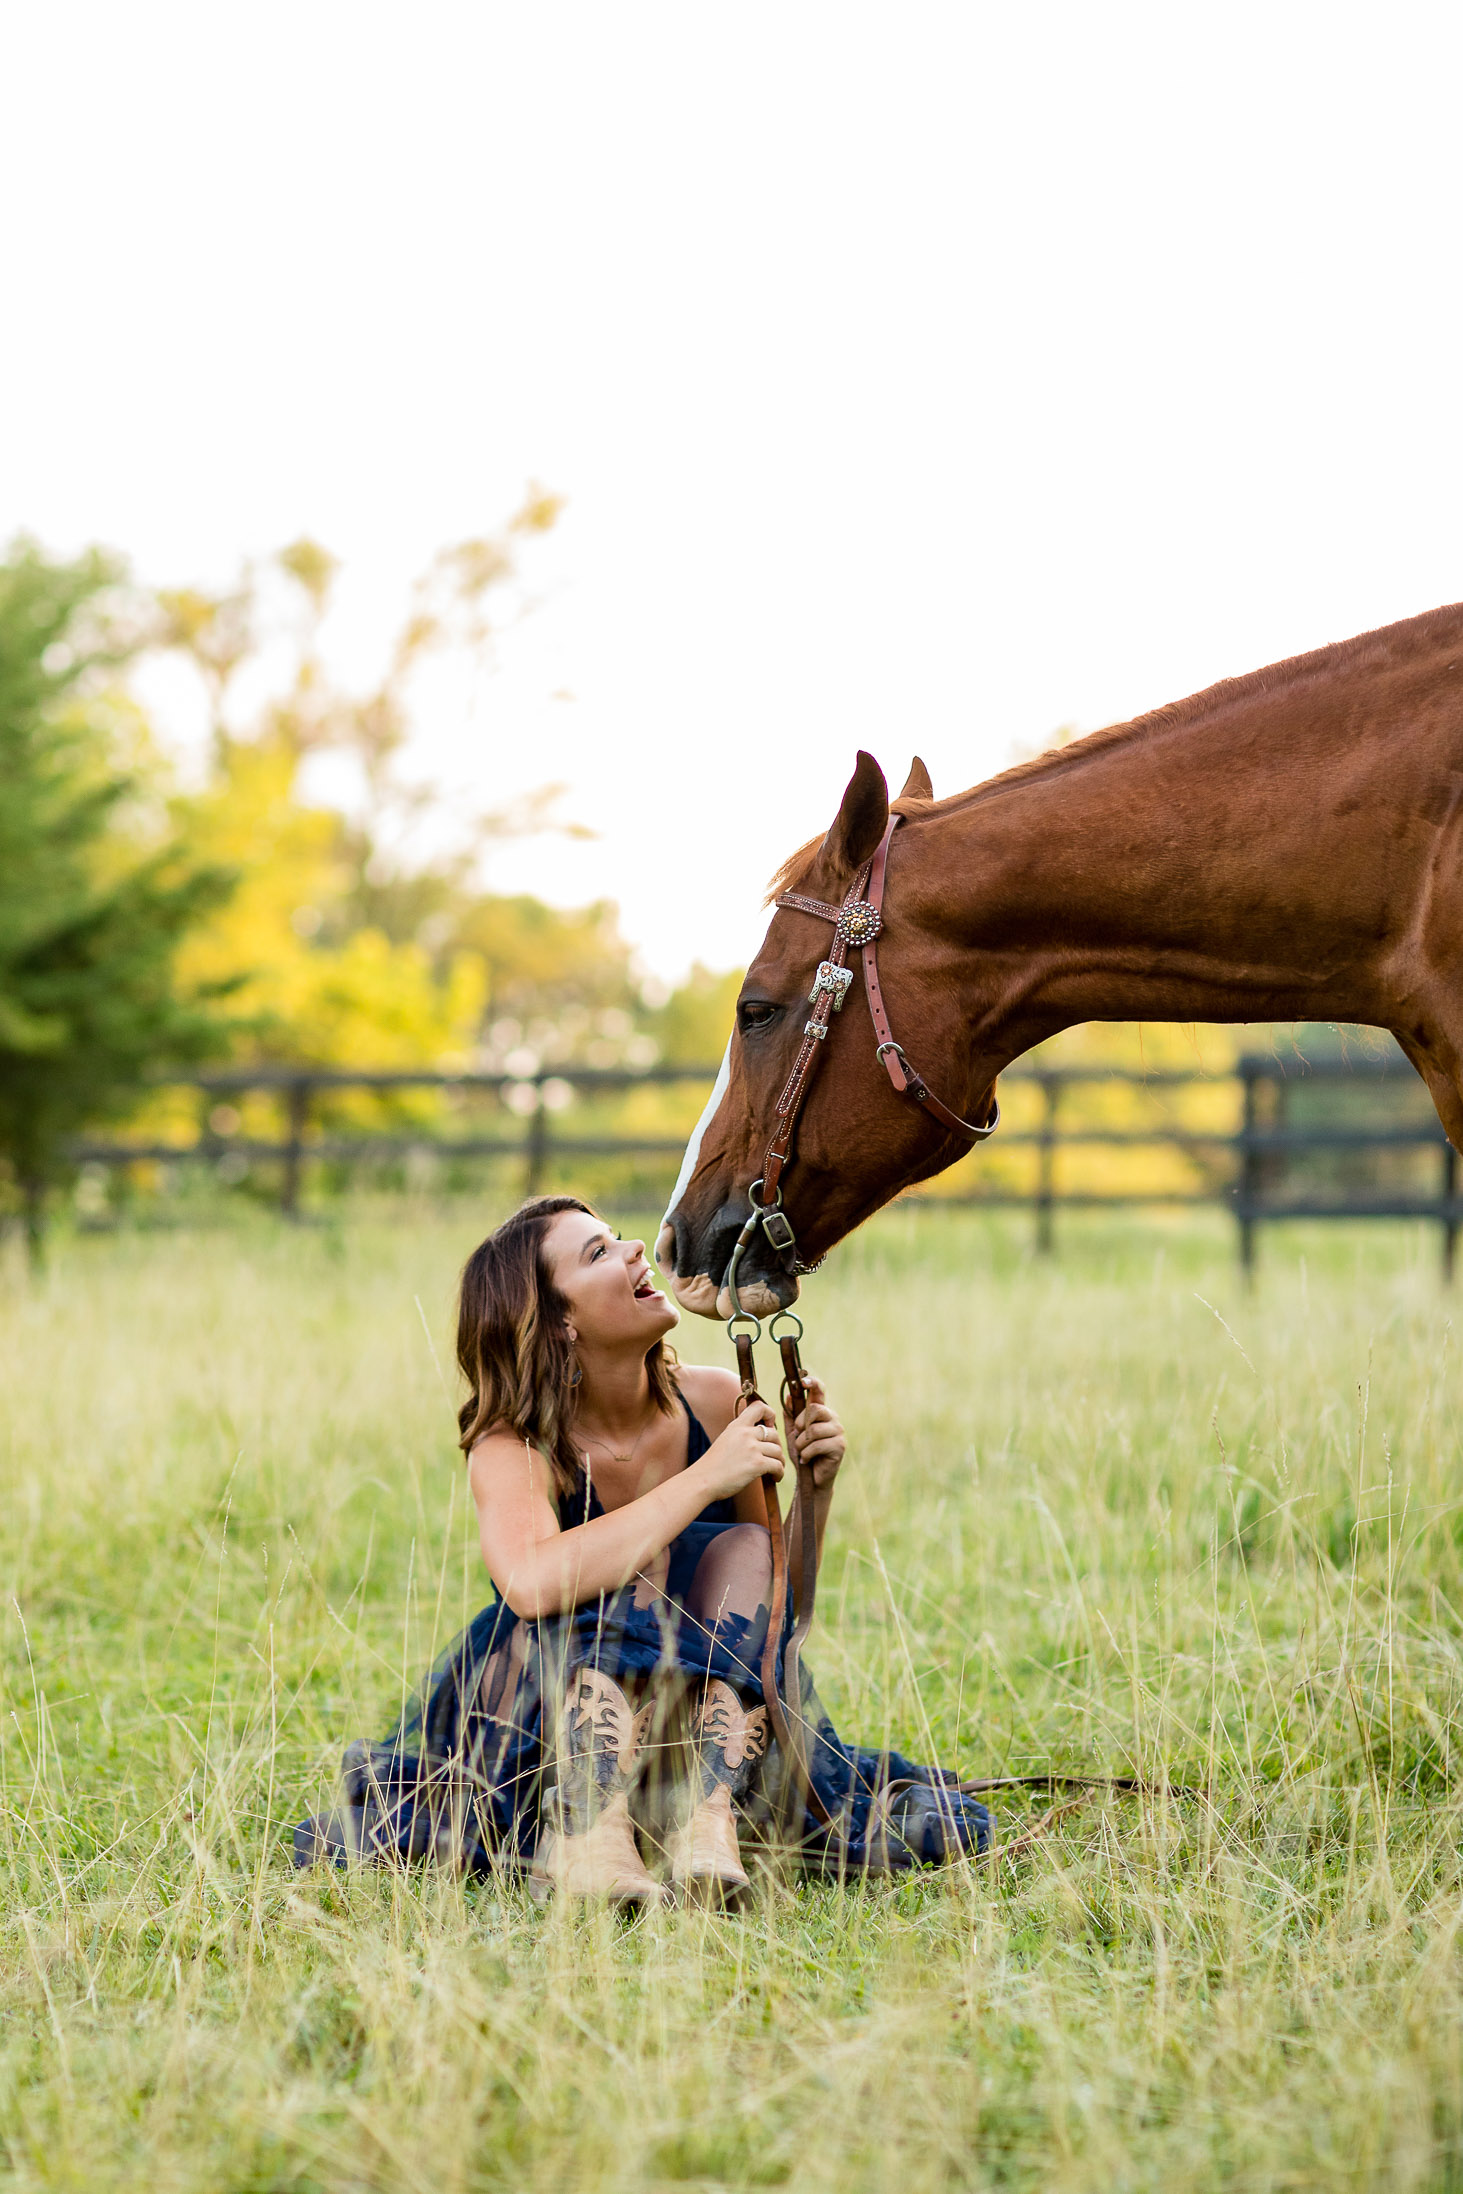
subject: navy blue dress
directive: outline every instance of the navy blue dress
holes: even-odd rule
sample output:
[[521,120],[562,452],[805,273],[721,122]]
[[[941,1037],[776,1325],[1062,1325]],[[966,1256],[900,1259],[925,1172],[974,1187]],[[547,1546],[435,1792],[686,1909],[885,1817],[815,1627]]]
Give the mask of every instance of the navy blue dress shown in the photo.
[[[562,1696],[569,1668],[589,1664],[618,1680],[674,1670],[693,1683],[720,1677],[750,1703],[761,1699],[760,1664],[768,1617],[726,1617],[709,1626],[685,1604],[699,1561],[718,1534],[739,1521],[731,1500],[713,1502],[673,1541],[659,1598],[629,1585],[563,1615],[535,1620],[517,1616],[497,1594],[435,1664],[396,1727],[379,1743],[354,1742],[345,1753],[343,1803],[333,1815],[303,1822],[293,1836],[296,1864],[436,1857],[470,1873],[530,1859],[537,1840],[545,1739],[545,1701]],[[985,1808],[958,1790],[956,1774],[918,1765],[896,1753],[852,1748],[837,1737],[804,1667],[801,1701],[812,1780],[835,1825],[831,1830],[800,1807],[792,1828],[796,1857],[812,1873],[886,1872],[987,1848],[992,1824]],[[565,1530],[605,1513],[590,1482],[585,1477],[558,1509]],[[687,1467],[708,1450],[706,1432],[682,1396],[687,1418]],[[752,1829],[771,1820],[771,1803],[754,1795],[746,1808]],[[768,1764],[774,1784],[778,1774],[775,1749]]]

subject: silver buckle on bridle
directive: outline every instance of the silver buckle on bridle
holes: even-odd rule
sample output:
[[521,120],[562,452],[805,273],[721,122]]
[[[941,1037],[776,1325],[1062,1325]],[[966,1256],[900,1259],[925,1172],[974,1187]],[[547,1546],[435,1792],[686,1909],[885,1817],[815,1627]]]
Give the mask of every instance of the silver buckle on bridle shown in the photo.
[[822,992],[832,993],[832,1012],[841,1012],[848,991],[853,981],[853,970],[825,960],[818,965],[808,999],[809,1004],[816,1005]]

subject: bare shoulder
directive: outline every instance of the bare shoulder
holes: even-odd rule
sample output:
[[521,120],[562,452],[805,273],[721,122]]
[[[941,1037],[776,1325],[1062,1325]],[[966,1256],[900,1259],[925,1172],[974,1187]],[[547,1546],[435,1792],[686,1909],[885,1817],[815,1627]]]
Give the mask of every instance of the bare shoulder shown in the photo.
[[488,1429],[474,1444],[468,1456],[469,1484],[476,1500],[481,1501],[488,1492],[527,1491],[543,1493],[548,1486],[548,1473],[541,1456],[507,1424]]
[[681,1364],[676,1369],[676,1380],[687,1402],[711,1439],[715,1439],[731,1422],[740,1390],[737,1378],[731,1371],[723,1368]]

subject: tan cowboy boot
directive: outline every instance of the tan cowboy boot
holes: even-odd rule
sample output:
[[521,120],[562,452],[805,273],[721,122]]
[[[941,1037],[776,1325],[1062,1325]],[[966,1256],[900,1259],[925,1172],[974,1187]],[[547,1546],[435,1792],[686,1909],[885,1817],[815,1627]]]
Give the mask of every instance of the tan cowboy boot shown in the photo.
[[545,1793],[544,1820],[529,1879],[529,1891],[540,1903],[556,1888],[569,1897],[606,1900],[620,1905],[664,1902],[664,1892],[645,1867],[637,1849],[628,1803],[634,1768],[651,1711],[649,1705],[637,1715],[623,1690],[602,1672],[585,1666],[573,1673],[558,1736],[558,1785]]
[[668,1840],[673,1885],[684,1894],[732,1904],[748,1886],[749,1878],[741,1862],[733,1804],[746,1794],[756,1767],[766,1752],[770,1733],[765,1706],[746,1707],[726,1682],[713,1678],[703,1696],[692,1733],[693,1768],[690,1788],[683,1798],[683,1818]]

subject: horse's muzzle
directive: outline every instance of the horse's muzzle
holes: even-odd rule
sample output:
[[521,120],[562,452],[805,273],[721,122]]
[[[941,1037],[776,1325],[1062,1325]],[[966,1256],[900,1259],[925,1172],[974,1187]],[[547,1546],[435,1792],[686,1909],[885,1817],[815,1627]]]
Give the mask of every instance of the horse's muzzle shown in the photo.
[[[663,1226],[656,1247],[658,1264],[670,1276],[676,1300],[690,1313],[712,1319],[727,1319],[734,1310],[724,1276],[747,1214],[746,1205],[725,1205],[717,1212],[694,1250],[686,1238],[689,1231],[683,1216]],[[744,1250],[738,1273],[738,1293],[743,1310],[764,1318],[798,1299],[799,1280],[776,1256],[759,1232]],[[686,1263],[701,1266],[701,1271],[680,1271],[683,1256]]]

